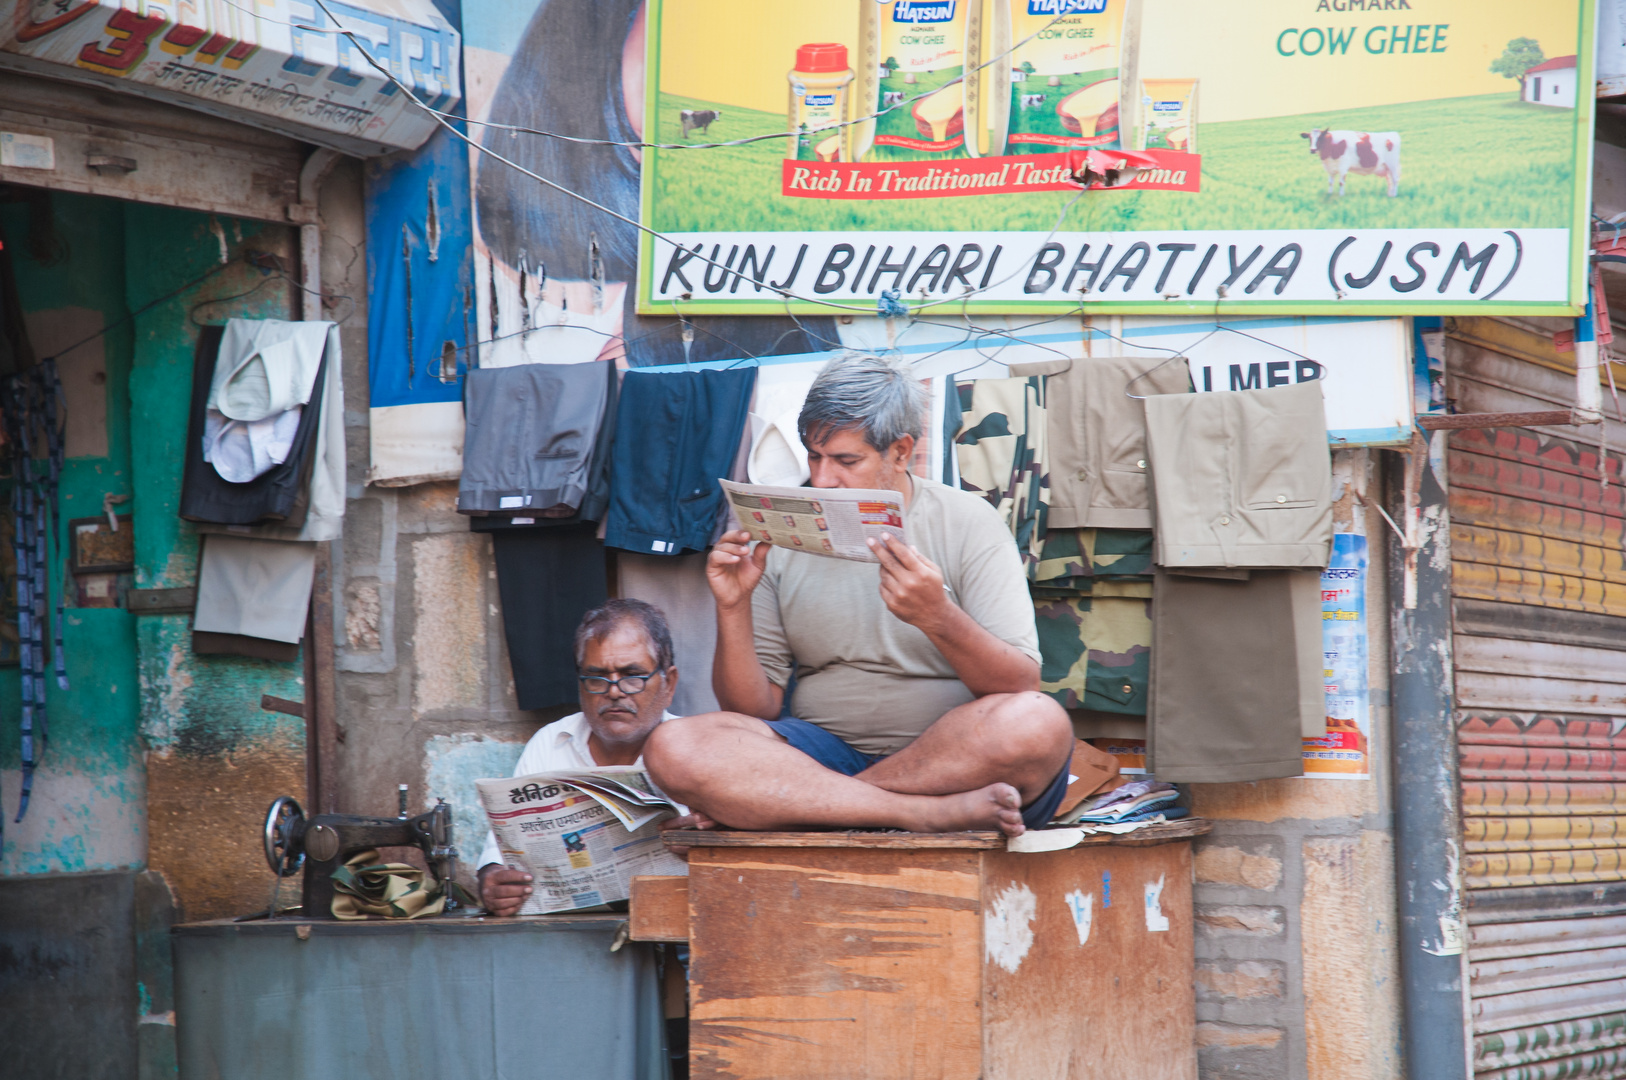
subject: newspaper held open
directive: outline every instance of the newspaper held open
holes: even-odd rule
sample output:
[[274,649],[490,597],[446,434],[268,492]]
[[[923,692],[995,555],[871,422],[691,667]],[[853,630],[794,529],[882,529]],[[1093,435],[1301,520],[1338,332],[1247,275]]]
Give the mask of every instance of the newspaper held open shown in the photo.
[[687,862],[667,851],[659,835],[659,822],[687,811],[658,790],[641,767],[609,766],[590,769],[553,772],[475,782],[506,866],[532,874],[532,892],[518,912],[526,916],[584,908],[630,897],[630,878],[637,875],[687,875]]
[[865,562],[879,562],[866,541],[885,533],[904,542],[903,495],[894,490],[831,488],[792,488],[744,484],[722,479],[720,483],[739,526],[751,535],[752,540],[822,556]]

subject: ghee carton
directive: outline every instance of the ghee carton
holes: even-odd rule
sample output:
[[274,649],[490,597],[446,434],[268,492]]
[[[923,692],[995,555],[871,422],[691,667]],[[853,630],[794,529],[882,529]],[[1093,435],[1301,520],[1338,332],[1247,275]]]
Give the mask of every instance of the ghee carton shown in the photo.
[[1132,146],[1137,133],[1140,99],[1137,66],[1142,0],[990,0],[994,8],[991,49],[994,56],[1011,49],[1009,57],[995,66],[991,80],[993,143],[1007,154],[1055,153],[1082,147],[1111,149]]
[[978,138],[982,128],[978,71],[981,53],[983,0],[856,0],[860,7],[860,40],[855,99],[859,116],[887,111],[873,120],[855,126],[852,149],[855,158],[863,160],[928,160],[979,156]]
[[1140,149],[1169,149],[1196,154],[1196,107],[1197,79],[1142,79],[1141,84],[1141,100],[1143,123]]

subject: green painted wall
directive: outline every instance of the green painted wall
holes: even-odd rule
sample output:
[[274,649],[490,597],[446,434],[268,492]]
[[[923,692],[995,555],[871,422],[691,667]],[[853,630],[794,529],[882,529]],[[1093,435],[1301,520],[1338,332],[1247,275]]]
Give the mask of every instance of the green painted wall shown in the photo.
[[[21,823],[14,822],[19,786],[19,678],[16,666],[0,668],[0,776],[7,819],[0,874],[98,870],[138,864],[144,847],[145,785],[138,734],[139,698],[133,619],[127,611],[116,609],[70,609],[65,620],[64,638],[71,689],[63,693],[51,682],[48,689],[49,744],[45,747],[29,814]],[[40,208],[25,204],[0,204],[0,224],[12,258],[24,311],[36,313],[64,307],[99,312],[103,326],[111,326],[126,316],[124,207],[110,200],[60,194],[49,201],[49,221],[38,220]],[[127,391],[131,351],[129,327],[116,327],[104,337],[108,426],[108,455],[68,459],[61,481],[61,511],[51,566],[53,593],[61,588],[66,519],[99,513],[104,493],[131,493]]]
[[[275,252],[292,271],[292,230],[187,211],[57,193],[50,198],[48,228],[33,204],[0,201],[0,224],[17,272],[23,308],[28,312],[87,307],[108,327],[181,285],[219,268],[203,282],[156,305],[105,335],[108,454],[70,459],[63,475],[52,588],[61,589],[67,520],[100,514],[105,494],[132,496],[116,510],[134,515],[137,589],[195,585],[200,537],[178,515],[194,350],[200,325],[233,317],[289,317],[293,288],[283,277],[245,265],[239,257],[247,248]],[[271,754],[282,777],[303,757],[303,720],[259,709],[261,694],[302,700],[301,665],[230,657],[199,657],[191,652],[189,616],[134,616],[124,609],[69,608],[63,629],[71,690],[49,689],[50,734],[28,818],[14,825],[19,776],[17,668],[0,668],[0,807],[8,814],[0,875],[142,867],[148,860],[152,769],[162,763],[244,761]],[[210,786],[200,786],[218,765],[185,770],[189,791],[167,793],[207,818]],[[188,812],[189,842],[206,850],[210,844]],[[261,797],[250,790],[222,792],[221,799]],[[222,241],[234,262],[220,268]]]
[[[224,322],[227,317],[289,318],[291,299],[287,281],[245,266],[234,266],[148,311],[136,322],[129,385],[130,415],[138,437],[132,440],[131,461],[139,492],[136,501],[136,585],[140,588],[175,588],[195,584],[200,547],[194,528],[178,516],[197,324]],[[141,656],[142,730],[150,748],[164,752],[217,753],[264,740],[303,747],[303,721],[258,709],[261,693],[301,700],[301,666],[231,657],[193,656],[188,616],[143,616],[135,621]],[[129,305],[137,309],[219,265],[220,243],[208,216],[169,208],[129,205],[125,211],[125,257]],[[276,249],[276,239],[260,236],[263,225],[226,219],[220,223],[230,251],[239,252],[261,241]]]

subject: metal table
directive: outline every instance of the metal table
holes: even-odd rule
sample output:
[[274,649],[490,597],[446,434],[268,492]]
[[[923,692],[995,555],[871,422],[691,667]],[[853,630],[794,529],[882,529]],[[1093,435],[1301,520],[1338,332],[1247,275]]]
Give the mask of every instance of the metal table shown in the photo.
[[609,951],[625,915],[593,914],[513,918],[451,917],[395,922],[346,922],[284,918],[239,923],[226,920],[180,925],[173,930],[178,1054],[181,1080],[443,1080],[450,1076],[521,1080],[668,1080],[661,1002],[652,945],[637,942]]

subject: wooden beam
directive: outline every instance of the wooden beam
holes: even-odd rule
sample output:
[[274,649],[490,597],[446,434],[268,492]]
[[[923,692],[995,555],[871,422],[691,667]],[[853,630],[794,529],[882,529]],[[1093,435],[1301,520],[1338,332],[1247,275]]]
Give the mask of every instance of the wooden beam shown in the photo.
[[192,614],[196,605],[196,587],[148,589],[131,589],[127,591],[127,609],[136,614]]
[[262,710],[280,713],[301,718],[306,718],[306,705],[302,702],[298,702],[270,695],[262,694],[261,705]]
[[[738,830],[673,830],[662,835],[667,844],[688,848],[706,847],[803,848],[856,848],[921,850],[936,849],[1005,850],[1006,838],[998,832],[920,833],[877,831],[821,832],[762,832]],[[1103,833],[1084,837],[1081,844],[1114,844],[1128,846],[1142,846],[1187,839],[1206,834],[1212,829],[1212,822],[1202,818],[1187,818],[1170,822],[1147,825],[1136,831],[1122,835]]]
[[313,813],[334,813],[338,811],[336,697],[330,543],[318,543],[304,651],[307,701],[304,714],[306,721],[307,797]]
[[1532,412],[1476,413],[1446,415],[1420,415],[1415,419],[1418,426],[1426,430],[1447,430],[1512,427],[1568,426],[1576,423],[1569,409]]

